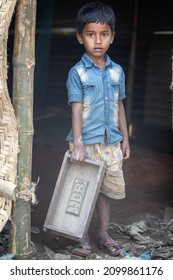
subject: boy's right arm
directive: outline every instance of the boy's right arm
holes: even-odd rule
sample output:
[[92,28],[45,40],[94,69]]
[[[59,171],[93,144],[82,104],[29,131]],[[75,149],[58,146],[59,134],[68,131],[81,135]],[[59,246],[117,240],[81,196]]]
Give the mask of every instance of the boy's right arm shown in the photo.
[[73,102],[71,103],[72,111],[72,127],[74,142],[74,148],[71,154],[71,160],[75,163],[82,163],[84,160],[86,156],[82,141],[82,115],[83,107],[82,103],[77,102]]

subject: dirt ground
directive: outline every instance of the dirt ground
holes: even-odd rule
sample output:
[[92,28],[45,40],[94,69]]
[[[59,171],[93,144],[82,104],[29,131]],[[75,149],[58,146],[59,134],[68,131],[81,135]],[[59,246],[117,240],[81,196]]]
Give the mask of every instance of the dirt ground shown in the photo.
[[[119,240],[123,243],[129,244],[140,253],[145,252],[154,248],[161,249],[169,251],[169,256],[173,258],[173,226],[169,223],[173,217],[173,155],[162,153],[143,147],[137,146],[134,142],[131,146],[131,158],[124,162],[124,173],[126,184],[126,198],[118,201],[111,200],[111,210],[110,233],[112,237]],[[69,146],[65,140],[71,124],[70,115],[70,107],[63,105],[59,108],[52,106],[47,107],[42,115],[34,118],[33,157],[32,181],[35,182],[40,178],[36,192],[38,204],[32,206],[31,212],[32,230],[31,238],[36,252],[36,259],[40,259],[51,258],[49,254],[60,252],[66,253],[65,248],[70,245],[74,245],[76,242],[72,240],[52,234],[43,231],[43,226],[59,172],[64,155]],[[93,258],[97,258],[101,255],[103,259],[109,257],[103,254],[98,248],[97,243],[97,218],[94,212],[89,229],[92,248]],[[138,232],[136,236],[143,239],[136,243],[134,236],[129,236],[130,229],[132,225],[138,228]],[[45,252],[46,247],[49,252]],[[166,244],[167,248],[162,246]]]
[[[111,224],[130,225],[137,223],[142,220],[145,221],[154,219],[163,222],[167,214],[170,221],[173,217],[172,210],[170,215],[166,213],[173,209],[173,156],[168,154],[158,152],[145,147],[137,146],[134,142],[131,146],[131,158],[124,162],[124,172],[126,184],[126,198],[119,201],[111,201]],[[58,108],[53,106],[47,107],[42,115],[34,118],[34,129],[35,129],[33,141],[33,165],[32,178],[35,183],[39,176],[40,180],[37,186],[37,194],[38,204],[32,207],[32,227],[39,231],[32,234],[32,241],[42,248],[44,246],[55,252],[62,250],[67,246],[75,243],[75,241],[62,237],[57,236],[43,231],[43,226],[61,165],[65,153],[69,146],[65,140],[71,124],[70,119],[70,110],[68,106],[63,105]],[[90,231],[90,235],[92,243],[93,252],[101,253],[97,247],[97,228],[96,215],[94,214],[91,222]],[[120,233],[120,238],[124,235]],[[128,240],[122,240],[123,243]]]

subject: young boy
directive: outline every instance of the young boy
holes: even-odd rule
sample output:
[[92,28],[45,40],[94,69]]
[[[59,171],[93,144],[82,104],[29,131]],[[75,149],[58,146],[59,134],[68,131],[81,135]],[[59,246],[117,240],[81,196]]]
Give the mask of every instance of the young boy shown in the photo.
[[[82,164],[86,157],[94,158],[98,158],[106,161],[107,165],[106,171],[96,205],[99,228],[98,236],[99,238],[99,248],[109,254],[115,256],[119,254],[122,248],[118,241],[114,241],[108,234],[108,228],[110,216],[110,199],[123,199],[125,196],[125,187],[122,166],[122,160],[130,157],[130,151],[124,106],[122,101],[125,97],[125,78],[123,70],[121,66],[112,61],[106,53],[114,39],[115,33],[115,15],[112,8],[101,2],[95,1],[85,5],[78,11],[76,19],[77,27],[77,39],[79,43],[84,45],[85,51],[80,61],[70,69],[68,76],[67,82],[68,102],[71,106],[72,112],[72,128],[67,137],[71,152],[71,161],[77,164]],[[91,252],[89,237],[85,238],[70,251],[74,254],[82,256],[88,256]]]

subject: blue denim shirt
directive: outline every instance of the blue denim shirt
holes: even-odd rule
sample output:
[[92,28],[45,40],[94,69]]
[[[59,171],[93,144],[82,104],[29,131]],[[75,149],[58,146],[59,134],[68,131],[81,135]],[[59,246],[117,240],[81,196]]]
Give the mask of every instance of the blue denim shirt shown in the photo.
[[[125,92],[125,76],[122,67],[111,60],[107,54],[105,56],[105,68],[103,72],[96,66],[86,53],[85,53],[79,62],[70,69],[66,83],[68,96],[68,103],[75,102],[79,102],[83,104],[82,129],[82,141],[84,145],[94,144],[98,143],[107,145],[116,144],[122,140],[122,135],[119,129],[118,108],[118,101],[123,99],[126,97]],[[67,141],[73,142],[72,128],[66,138]],[[106,133],[106,144],[105,141],[105,131]]]

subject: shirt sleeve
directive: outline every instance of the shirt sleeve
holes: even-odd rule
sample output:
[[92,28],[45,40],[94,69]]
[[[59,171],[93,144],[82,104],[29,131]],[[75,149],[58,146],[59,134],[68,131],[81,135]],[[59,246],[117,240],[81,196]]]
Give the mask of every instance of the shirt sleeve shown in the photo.
[[80,78],[75,68],[73,68],[69,71],[67,80],[66,85],[68,97],[68,104],[70,104],[72,102],[78,102],[82,103],[83,101],[83,95],[81,87],[81,83]]
[[121,66],[120,69],[121,71],[120,72],[119,87],[119,98],[117,99],[122,100],[126,98],[125,87],[125,75],[123,70]]

